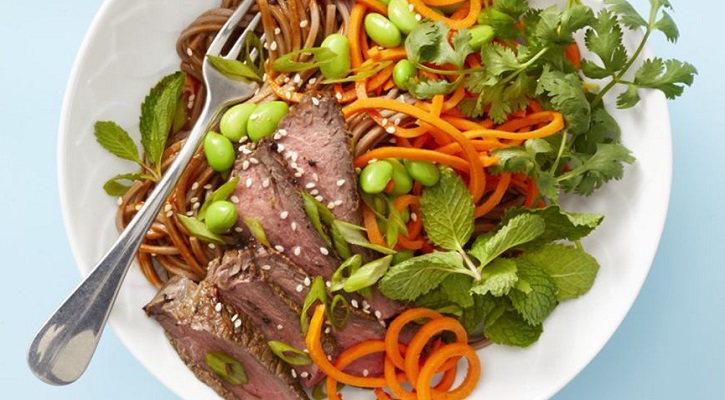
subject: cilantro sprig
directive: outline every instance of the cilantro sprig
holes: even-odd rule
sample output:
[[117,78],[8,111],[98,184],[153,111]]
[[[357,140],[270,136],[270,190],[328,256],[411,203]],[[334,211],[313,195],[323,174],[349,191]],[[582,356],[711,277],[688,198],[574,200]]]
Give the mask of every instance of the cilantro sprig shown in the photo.
[[181,72],[176,72],[165,77],[152,88],[142,104],[139,125],[142,146],[145,152],[145,157],[141,157],[136,144],[127,131],[113,121],[97,121],[94,126],[94,134],[98,143],[105,149],[120,158],[134,162],[142,168],[141,172],[116,175],[104,184],[104,190],[111,196],[121,196],[131,187],[120,182],[145,180],[158,181],[161,177],[161,159],[170,132],[180,128],[174,121],[181,120],[186,121],[185,106],[181,100],[181,92],[186,76]]

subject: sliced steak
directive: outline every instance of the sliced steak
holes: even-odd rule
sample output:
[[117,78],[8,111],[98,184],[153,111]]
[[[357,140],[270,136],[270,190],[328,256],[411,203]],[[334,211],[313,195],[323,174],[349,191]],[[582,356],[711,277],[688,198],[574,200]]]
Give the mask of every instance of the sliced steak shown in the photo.
[[256,149],[252,151],[248,150],[237,160],[232,175],[241,178],[234,193],[238,214],[238,224],[244,229],[244,233],[249,232],[244,222],[245,217],[256,219],[264,229],[267,239],[273,248],[282,253],[312,276],[322,276],[329,280],[339,263],[336,258],[307,218],[300,194],[293,178],[288,175],[284,165],[279,157],[272,149],[272,144],[266,140],[259,143]]
[[291,175],[297,177],[302,187],[331,209],[336,218],[341,220],[360,225],[361,215],[358,205],[358,197],[356,179],[353,163],[352,148],[346,124],[342,116],[341,108],[336,100],[328,96],[318,98],[306,96],[300,103],[291,108],[289,112],[280,122],[275,137],[281,153],[284,157]]
[[[299,324],[301,311],[300,302],[291,298],[270,278],[271,266],[267,264],[259,264],[255,258],[254,248],[243,250],[230,250],[220,259],[214,261],[211,265],[206,279],[217,287],[224,303],[235,306],[248,316],[263,333],[268,341],[281,341],[301,350],[306,348]],[[304,386],[310,387],[324,378],[324,374],[315,364],[305,366],[290,366],[295,370],[295,374]],[[279,273],[283,269],[275,268],[273,275],[285,282],[289,282],[293,285],[303,285],[305,277],[299,280],[299,275],[294,273],[283,277]],[[326,335],[326,340],[323,347],[328,355],[336,358],[337,351],[333,341]],[[258,252],[266,252],[260,245]]]
[[[291,375],[289,367],[270,350],[263,335],[248,318],[233,307],[220,304],[216,288],[203,281],[198,285],[187,278],[176,276],[168,281],[155,297],[144,309],[148,315],[155,318],[163,327],[171,343],[187,366],[204,382],[225,399],[309,399],[298,383]],[[206,364],[205,357],[210,352],[221,352],[231,357],[242,365],[248,378],[248,383],[233,385],[217,374]]]

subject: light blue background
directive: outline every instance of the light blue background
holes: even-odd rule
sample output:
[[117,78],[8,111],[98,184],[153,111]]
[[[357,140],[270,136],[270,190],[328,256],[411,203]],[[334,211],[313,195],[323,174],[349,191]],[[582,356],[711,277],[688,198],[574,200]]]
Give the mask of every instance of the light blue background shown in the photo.
[[[674,48],[658,36],[651,44],[657,55],[688,60],[698,66],[701,76],[681,100],[671,103],[674,143],[674,182],[668,218],[662,241],[648,280],[626,320],[596,359],[557,396],[556,400],[583,399],[722,399],[725,395],[725,343],[725,265],[723,258],[725,180],[723,176],[725,137],[721,123],[723,115],[723,19],[725,4],[714,0],[672,0],[682,37]],[[56,177],[56,135],[63,94],[75,55],[101,0],[29,1],[0,0],[0,138],[0,207],[3,211],[0,244],[3,283],[0,296],[0,399],[175,399],[174,395],[160,384],[126,351],[110,328],[105,334],[88,372],[76,383],[67,387],[50,387],[35,379],[26,367],[25,354],[34,332],[80,280],[68,245],[61,218]],[[648,7],[646,0],[632,1],[641,11]]]

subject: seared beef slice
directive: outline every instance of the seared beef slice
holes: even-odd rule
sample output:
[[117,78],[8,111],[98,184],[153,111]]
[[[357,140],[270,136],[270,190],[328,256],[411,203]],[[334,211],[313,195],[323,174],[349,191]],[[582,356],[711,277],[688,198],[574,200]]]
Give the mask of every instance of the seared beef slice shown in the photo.
[[[216,288],[203,281],[198,285],[186,278],[177,276],[170,279],[154,298],[144,309],[148,315],[155,318],[163,327],[169,340],[187,366],[204,382],[225,399],[307,399],[306,395],[296,380],[291,376],[289,367],[270,350],[262,333],[243,314],[232,307],[220,304]],[[246,384],[231,384],[212,370],[206,363],[206,355],[210,352],[221,352],[231,357],[244,367],[248,380]]]

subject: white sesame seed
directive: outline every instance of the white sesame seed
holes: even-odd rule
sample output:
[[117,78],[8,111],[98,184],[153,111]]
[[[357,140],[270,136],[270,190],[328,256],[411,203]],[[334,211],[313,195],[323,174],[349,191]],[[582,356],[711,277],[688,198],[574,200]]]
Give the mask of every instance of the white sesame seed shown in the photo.
[[297,378],[297,374],[295,370],[293,368],[291,371],[291,374],[293,378]]
[[242,325],[242,321],[241,319],[237,319],[234,323],[234,327],[237,328],[238,328]]
[[396,131],[396,129],[394,125],[389,125],[385,130],[386,132],[390,134],[394,134]]
[[251,164],[255,164],[255,165],[259,164],[259,160],[256,158],[253,157],[249,159],[249,161]]
[[412,4],[408,4],[408,7],[410,11],[414,11],[414,5]]
[[315,188],[316,184],[313,182],[308,183],[305,187],[305,188],[310,189]]
[[316,106],[318,106],[320,102],[316,97],[312,97],[311,99],[312,103]]
[[230,197],[231,202],[236,204],[239,203],[240,200],[239,200],[238,196],[234,196],[234,195]]
[[362,170],[361,168],[357,167],[355,169],[356,174],[360,174]]
[[286,136],[287,136],[288,132],[284,129],[279,129],[278,131],[283,137]]
[[341,200],[337,200],[335,201],[334,202],[335,206],[339,206],[343,204],[343,201]]
[[198,197],[191,197],[190,200],[191,203],[194,203],[199,201]]
[[336,205],[335,204],[334,202],[329,202],[327,205],[328,208],[330,209],[334,209]]
[[311,196],[317,196],[319,194],[319,190],[315,189],[314,189],[309,192]]
[[281,330],[283,329],[283,325],[279,324],[278,324],[276,328],[278,329],[276,330]]
[[422,16],[420,14],[416,13],[415,16],[416,21],[420,21],[422,20]]
[[250,188],[251,187],[253,182],[252,178],[247,178],[245,182],[245,186],[248,188]]
[[399,117],[395,119],[394,122],[397,126],[398,125],[401,123],[401,117],[400,119]]
[[315,198],[315,200],[320,201],[318,202],[322,202],[324,200],[323,196],[319,195],[318,194]]
[[292,161],[296,163],[298,158],[298,153],[296,152],[291,152],[291,157]]
[[299,73],[295,74],[295,75],[293,79],[294,82],[297,83],[301,82],[301,77]]
[[283,144],[277,144],[277,151],[280,153],[284,151],[285,147]]
[[[326,327],[324,331],[326,333],[324,334],[329,334],[331,332],[331,328],[329,327],[330,326]],[[328,357],[330,357],[329,355]]]
[[203,188],[207,190],[211,190],[213,188],[211,184],[206,184]]
[[280,216],[280,218],[284,220],[285,219],[289,216],[289,212],[287,211],[282,211],[279,216]]
[[352,307],[355,308],[359,308],[359,305],[357,300],[356,299],[352,299],[351,302]]
[[388,120],[387,118],[383,118],[381,121],[381,125],[384,126],[388,125]]
[[338,100],[342,100],[343,96],[342,93],[338,92],[335,95],[336,99]]
[[273,137],[274,140],[280,140],[282,136],[278,133],[275,133]]
[[199,186],[198,182],[194,182],[192,185],[191,190],[197,190]]
[[299,256],[301,253],[301,248],[298,246],[296,246],[293,250],[294,255]]
[[194,204],[193,202],[192,209],[194,210],[198,209],[201,206],[199,202],[195,202]]
[[304,288],[303,285],[299,284],[300,285],[297,285],[295,289],[297,293],[298,292],[302,292]]
[[298,172],[293,175],[297,178],[299,178],[303,176],[303,173],[299,172]]
[[281,253],[284,252],[284,247],[280,245],[276,245],[275,247],[274,245],[275,250],[276,250]]
[[166,213],[166,217],[169,218],[171,218],[173,215],[173,211],[170,211]]
[[117,204],[120,206],[123,202],[123,198],[121,197],[120,196],[117,200]]
[[242,168],[243,170],[247,170],[249,168],[250,164],[248,160],[244,160],[242,163]]
[[317,182],[319,181],[319,177],[318,177],[317,173],[313,173],[313,180]]
[[343,186],[346,182],[346,180],[344,179],[340,179],[339,181],[338,179],[336,183],[338,187]]
[[252,154],[252,151],[245,147],[242,151],[243,154],[246,155]]
[[378,310],[377,309],[374,313],[374,314],[377,319],[381,319],[382,315],[382,313]]
[[191,48],[187,47],[186,52],[186,54],[190,57],[194,56],[193,55],[193,52]]
[[237,320],[238,318],[238,314],[235,313],[231,318],[232,323],[233,322]]
[[219,302],[217,302],[215,306],[215,311],[217,312],[221,312],[222,308],[222,304]]
[[239,139],[238,143],[245,143],[248,139],[248,137],[247,136],[243,136]]
[[265,188],[269,187],[270,183],[270,182],[269,178],[265,178],[262,183],[263,188]]
[[216,247],[217,246],[213,243],[208,243],[208,247],[211,249],[215,249]]
[[311,285],[311,281],[309,277],[305,277],[304,282],[303,282],[305,286],[309,286]]
[[309,81],[308,81],[310,85],[314,85],[317,81],[317,79],[313,77],[314,78],[309,79]]
[[275,51],[277,48],[277,42],[275,41],[273,41],[270,46],[270,50]]
[[235,232],[239,233],[243,232],[243,229],[240,227],[236,227],[234,228]]
[[186,214],[188,216],[193,216],[194,214],[194,212],[192,211],[187,211]]
[[136,204],[134,208],[137,212],[138,211],[142,208],[142,204]]
[[171,211],[172,209],[172,208],[171,204],[167,203],[166,203],[164,207],[164,211],[167,212]]
[[325,283],[326,287],[330,288],[331,286],[331,281],[326,281]]
[[285,77],[283,80],[284,83],[288,83],[290,82],[290,78],[289,77]]
[[292,96],[290,91],[286,91],[288,92],[285,92],[285,96],[288,100],[291,99]]
[[320,253],[324,255],[328,255],[329,254],[329,250],[328,249],[324,247],[320,247]]
[[365,377],[369,376],[369,371],[368,369],[364,369],[362,372],[363,376]]
[[305,28],[307,27],[309,22],[306,20],[302,20],[299,25],[300,25],[301,28]]
[[411,220],[415,222],[418,220],[418,217],[416,213],[411,213],[410,216]]
[[261,269],[266,271],[271,270],[271,266],[269,265],[263,265],[262,264]]
[[384,320],[379,320],[379,324],[383,327],[386,327],[386,324]]
[[277,35],[281,34],[281,29],[278,27],[276,27],[274,31],[275,34]]
[[294,231],[298,230],[297,229],[297,224],[296,222],[292,222],[291,225],[291,229]]
[[371,164],[378,161],[376,158],[372,158],[374,159],[369,160],[368,164]]
[[305,371],[304,371],[299,375],[303,378],[307,378],[309,375],[309,373]]

